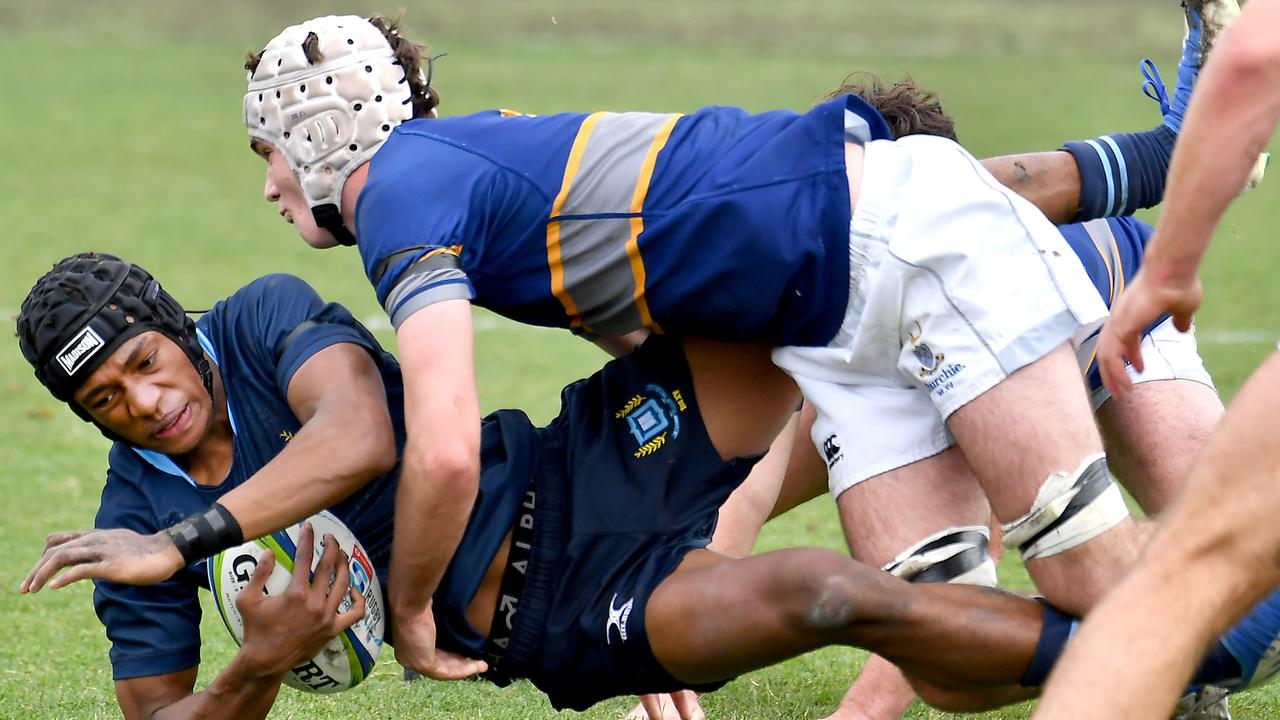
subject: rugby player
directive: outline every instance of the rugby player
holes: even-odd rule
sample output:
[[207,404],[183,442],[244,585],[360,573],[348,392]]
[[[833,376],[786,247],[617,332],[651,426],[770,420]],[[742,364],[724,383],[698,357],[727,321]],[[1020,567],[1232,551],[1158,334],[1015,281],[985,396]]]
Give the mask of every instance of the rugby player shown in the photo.
[[[1037,652],[1043,614],[1061,633],[1061,613],[1009,593],[957,586],[914,586],[833,552],[801,548],[732,561],[706,549],[720,505],[778,433],[777,426],[726,434],[752,408],[795,405],[795,392],[770,365],[768,347],[726,354],[717,342],[655,338],[590,378],[565,388],[560,417],[539,429],[517,410],[498,411],[481,425],[483,469],[478,502],[433,602],[441,648],[459,653],[449,672],[460,678],[482,670],[497,682],[527,676],[559,707],[583,708],[612,695],[691,686],[710,689],[738,674],[829,643],[857,643],[893,659],[935,691],[934,700],[968,707],[1026,694],[1017,686]],[[396,361],[340,306],[325,303],[298,278],[277,274],[252,282],[194,322],[145,270],[109,255],[83,254],[64,259],[34,285],[17,320],[21,349],[51,393],[114,441],[95,531],[55,534],[22,586],[24,593],[95,577],[95,608],[108,633],[118,702],[127,717],[253,717],[267,713],[284,670],[307,659],[327,636],[302,622],[248,609],[245,646],[209,689],[193,693],[200,648],[198,587],[208,584],[201,566],[208,555],[328,508],[361,540],[385,588],[397,581],[389,569],[398,449],[403,446],[402,383]],[[337,591],[326,599],[332,633],[355,617],[335,614]],[[324,562],[346,567],[332,543]],[[742,383],[746,376],[776,378],[774,384]]]
[[[1280,360],[1273,354],[1240,390],[1191,472],[1184,490],[1163,518],[1142,559],[1083,626],[1078,644],[1051,683],[1037,718],[1159,718],[1175,700],[1177,684],[1186,677],[1206,639],[1280,582],[1277,560],[1280,542],[1275,516],[1280,503],[1275,479],[1280,462],[1274,427],[1274,409],[1280,393]],[[1098,350],[1104,381],[1119,396],[1132,392],[1123,370],[1126,359],[1140,368],[1144,359],[1133,349],[1134,330],[1162,313],[1170,313],[1179,327],[1187,329],[1203,298],[1198,270],[1214,230],[1232,199],[1229,187],[1249,172],[1280,120],[1280,42],[1274,32],[1280,20],[1280,1],[1252,0],[1209,63],[1187,117],[1184,136],[1171,168],[1167,208],[1148,247],[1147,263],[1115,307],[1114,326],[1103,333]]]
[[[960,445],[1038,585],[1054,604],[1084,611],[1136,554],[1138,535],[1107,469],[1068,341],[1107,312],[1062,238],[1035,208],[998,184],[956,144],[938,137],[889,141],[884,119],[858,99],[846,95],[803,114],[708,108],[686,116],[633,113],[562,114],[538,118],[498,111],[434,120],[438,97],[420,68],[418,50],[386,23],[348,16],[321,18],[288,28],[250,59],[244,115],[253,148],[268,162],[265,194],[310,245],[358,244],[365,269],[395,326],[405,373],[409,437],[397,504],[399,541],[390,600],[401,663],[432,676],[435,634],[427,604],[459,539],[475,495],[479,437],[471,352],[471,301],[522,322],[566,327],[606,339],[648,329],[725,341],[760,341],[779,347],[773,360],[795,378],[828,432],[815,440],[849,481],[891,472],[944,474],[933,458],[952,444]],[[896,426],[895,452],[886,452],[862,432],[886,412],[908,419]],[[1087,486],[1089,503],[1060,502]],[[1078,173],[1070,153],[1049,157]],[[1142,182],[1123,185],[1137,198]]]

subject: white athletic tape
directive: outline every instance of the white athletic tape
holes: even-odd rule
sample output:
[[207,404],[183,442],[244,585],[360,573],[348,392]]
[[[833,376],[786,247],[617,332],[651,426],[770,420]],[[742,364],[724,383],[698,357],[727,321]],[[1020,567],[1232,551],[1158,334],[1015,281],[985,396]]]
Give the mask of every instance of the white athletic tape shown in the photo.
[[1018,548],[1024,560],[1048,557],[1081,545],[1118,524],[1128,517],[1128,508],[1105,463],[1105,455],[1100,453],[1087,458],[1070,474],[1059,472],[1051,473],[1041,487],[1030,511],[1021,518],[1004,525],[1004,545],[1009,548]]
[[938,582],[995,587],[998,581],[995,564],[988,551],[989,529],[984,526],[965,526],[945,529],[922,540],[901,553],[892,561],[883,566],[884,571],[911,582]]

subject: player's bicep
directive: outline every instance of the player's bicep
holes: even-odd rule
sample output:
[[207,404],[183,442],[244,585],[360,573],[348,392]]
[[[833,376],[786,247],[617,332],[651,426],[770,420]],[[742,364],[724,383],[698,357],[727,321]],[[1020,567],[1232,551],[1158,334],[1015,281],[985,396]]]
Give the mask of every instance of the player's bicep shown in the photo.
[[415,312],[398,328],[397,338],[405,384],[406,428],[411,438],[418,438],[444,446],[454,443],[460,452],[478,451],[479,415],[475,384],[472,320],[470,302],[458,299],[433,304]]
[[193,693],[197,675],[197,666],[166,674],[132,678],[115,681],[117,701],[124,716],[127,720],[151,719],[164,708],[179,702]]
[[294,373],[288,384],[286,399],[294,414],[304,426],[323,410],[346,416],[373,417],[391,426],[386,404],[385,390],[378,367],[365,347],[352,343],[343,342],[327,346],[309,357]]

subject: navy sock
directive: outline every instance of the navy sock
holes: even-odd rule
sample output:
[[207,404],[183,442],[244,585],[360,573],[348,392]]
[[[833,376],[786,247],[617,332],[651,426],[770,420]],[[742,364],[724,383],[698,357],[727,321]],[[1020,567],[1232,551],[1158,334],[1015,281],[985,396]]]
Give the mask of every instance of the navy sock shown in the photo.
[[1080,168],[1081,182],[1080,208],[1074,222],[1081,222],[1102,217],[1132,215],[1136,210],[1157,206],[1163,198],[1168,167],[1177,133],[1163,125],[1144,132],[1106,135],[1090,140],[1068,142],[1062,149],[1072,154]]
[[1198,667],[1192,678],[1192,684],[1203,685],[1207,684],[1216,685],[1239,680],[1242,673],[1240,664],[1220,639],[1214,642]]
[[1050,672],[1079,624],[1079,619],[1061,612],[1041,598],[1036,598],[1043,606],[1044,615],[1041,635],[1032,661],[1020,682],[1022,687],[1037,687],[1044,684]]

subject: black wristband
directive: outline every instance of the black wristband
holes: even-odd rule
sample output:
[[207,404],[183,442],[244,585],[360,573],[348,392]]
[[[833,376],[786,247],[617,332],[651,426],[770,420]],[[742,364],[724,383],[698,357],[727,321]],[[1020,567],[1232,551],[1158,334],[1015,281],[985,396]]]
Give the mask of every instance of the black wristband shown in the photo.
[[226,549],[244,543],[243,530],[228,509],[216,502],[203,512],[196,513],[164,530],[181,554],[186,565],[202,560]]

